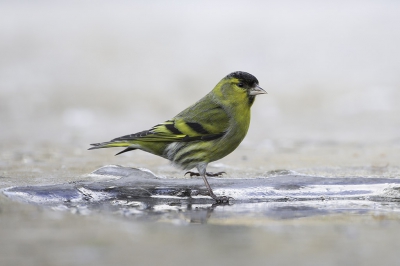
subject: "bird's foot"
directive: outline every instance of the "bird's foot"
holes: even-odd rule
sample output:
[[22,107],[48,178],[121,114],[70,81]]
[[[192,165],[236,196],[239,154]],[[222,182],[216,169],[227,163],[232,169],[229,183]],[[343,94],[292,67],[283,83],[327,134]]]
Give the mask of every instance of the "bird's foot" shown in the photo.
[[[222,176],[222,175],[227,173],[225,172],[220,172],[214,173],[210,172],[206,172],[206,176],[215,177]],[[184,174],[186,177],[186,174],[190,174],[190,177],[196,176],[200,176],[200,174],[196,172],[189,171]]]
[[196,176],[200,176],[200,174],[196,172],[189,171],[185,173],[184,176],[187,176],[185,175],[190,174],[190,177]]
[[211,197],[215,200],[217,204],[228,204],[231,202],[229,201],[234,201],[234,198],[232,197],[224,196],[220,196],[212,195]]
[[223,172],[218,172],[214,173],[210,172],[206,172],[206,176],[215,177],[222,176],[222,175],[227,173],[223,171],[222,171]]

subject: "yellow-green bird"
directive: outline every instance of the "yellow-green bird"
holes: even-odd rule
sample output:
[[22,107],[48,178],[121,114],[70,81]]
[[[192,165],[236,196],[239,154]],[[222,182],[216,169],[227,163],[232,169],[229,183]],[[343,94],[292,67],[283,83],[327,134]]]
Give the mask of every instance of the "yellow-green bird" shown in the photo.
[[199,173],[188,172],[192,175],[200,175],[203,179],[211,197],[218,202],[228,202],[230,197],[222,196],[215,196],[205,176],[215,176],[222,173],[213,174],[206,171],[208,163],[221,159],[236,149],[247,133],[250,122],[250,110],[256,95],[267,93],[259,85],[258,81],[253,75],[238,70],[226,76],[217,84],[213,90],[197,102],[181,112],[173,118],[157,125],[148,130],[120,137],[107,142],[92,144],[92,149],[115,147],[127,147],[115,155],[138,149],[163,157],[171,161],[173,165],[185,170],[189,170],[196,167]]

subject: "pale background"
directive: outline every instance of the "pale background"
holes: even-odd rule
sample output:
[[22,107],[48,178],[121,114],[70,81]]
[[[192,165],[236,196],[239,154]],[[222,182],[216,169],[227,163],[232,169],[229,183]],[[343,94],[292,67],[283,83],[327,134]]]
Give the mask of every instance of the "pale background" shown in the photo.
[[[293,1],[0,1],[0,187],[62,183],[84,179],[84,175],[108,163],[147,168],[160,175],[183,177],[183,172],[170,167],[165,160],[137,151],[114,157],[118,149],[86,151],[90,144],[143,130],[172,117],[210,91],[221,78],[233,71],[242,70],[255,75],[269,95],[260,95],[254,104],[249,134],[236,152],[211,166],[227,172],[228,177],[266,177],[281,169],[320,176],[400,177],[400,2],[388,0],[378,1]],[[209,225],[180,227],[158,223],[139,223],[116,216],[82,216],[53,211],[12,201],[0,194],[0,265],[128,265],[184,264],[259,265],[267,263],[274,265],[398,265],[399,235],[399,218],[395,208],[392,213],[374,212],[361,215],[349,214],[283,220],[266,219],[260,220],[239,218],[228,221],[210,219]]]
[[253,109],[253,118],[247,142],[258,143],[266,140],[281,141],[302,141],[377,142],[399,140],[400,128],[400,21],[398,1],[337,1],[331,2],[309,1],[176,1],[167,3],[162,1],[106,1],[28,2],[3,1],[0,10],[0,141],[51,141],[83,143],[100,141],[146,129],[173,116],[211,90],[221,78],[232,71],[241,70],[251,73],[259,79],[261,85],[269,94],[258,97]]

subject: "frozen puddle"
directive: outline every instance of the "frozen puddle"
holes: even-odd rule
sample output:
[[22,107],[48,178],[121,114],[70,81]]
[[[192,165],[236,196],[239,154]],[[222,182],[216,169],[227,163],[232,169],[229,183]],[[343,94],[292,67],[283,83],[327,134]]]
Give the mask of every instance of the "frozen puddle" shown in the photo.
[[297,175],[288,173],[276,176],[244,179],[216,178],[209,178],[210,183],[217,195],[227,195],[236,199],[228,205],[216,205],[207,195],[207,191],[201,178],[180,179],[168,178],[159,178],[146,169],[137,169],[111,165],[102,167],[88,175],[91,181],[84,181],[57,185],[16,187],[8,188],[3,191],[9,198],[48,207],[57,210],[69,211],[82,214],[89,214],[95,212],[114,213],[143,220],[157,220],[177,222],[205,222],[211,218],[222,219],[231,219],[251,217],[260,217],[276,219],[286,219],[340,213],[362,214],[396,212],[400,212],[400,179],[392,178],[372,178],[352,177],[330,178]]

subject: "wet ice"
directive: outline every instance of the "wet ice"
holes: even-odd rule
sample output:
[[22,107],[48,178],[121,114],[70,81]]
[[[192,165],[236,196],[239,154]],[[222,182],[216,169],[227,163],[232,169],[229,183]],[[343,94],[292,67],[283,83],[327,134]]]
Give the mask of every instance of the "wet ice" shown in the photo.
[[336,178],[299,175],[292,172],[283,172],[279,175],[265,176],[254,178],[208,178],[217,195],[227,195],[236,199],[228,205],[222,206],[215,203],[209,196],[201,178],[160,178],[147,169],[141,169],[110,165],[99,168],[85,177],[91,177],[89,181],[82,181],[63,184],[17,187],[8,188],[3,191],[9,198],[59,210],[82,214],[89,214],[95,212],[112,213],[143,220],[160,220],[174,222],[205,222],[211,217],[233,218],[251,216],[268,217],[274,219],[288,219],[337,213],[357,213],[361,214],[378,211],[391,212],[400,210],[400,179],[384,178],[344,177]]

